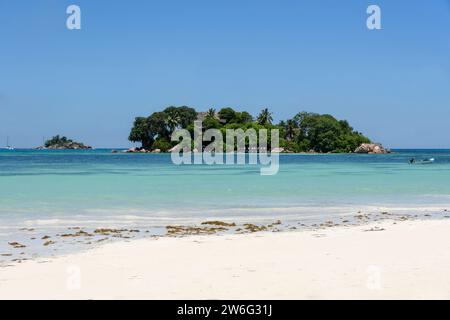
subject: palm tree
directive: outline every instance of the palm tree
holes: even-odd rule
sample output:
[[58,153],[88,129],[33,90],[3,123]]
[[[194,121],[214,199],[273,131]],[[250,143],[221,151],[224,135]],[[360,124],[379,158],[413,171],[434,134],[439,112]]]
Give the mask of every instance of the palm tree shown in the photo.
[[295,121],[291,119],[289,120],[288,120],[285,126],[286,133],[286,137],[288,140],[292,140],[294,137],[296,132],[297,126]]
[[178,112],[174,111],[171,110],[171,111],[166,112],[166,115],[165,122],[170,131],[171,132],[172,132],[180,125],[181,119],[180,114],[179,116]]
[[206,116],[208,117],[215,118],[216,112],[217,111],[213,108],[211,108],[207,111]]
[[272,114],[273,113],[269,112],[268,108],[264,108],[258,116],[257,119],[258,124],[262,125],[271,124],[272,124],[273,119]]

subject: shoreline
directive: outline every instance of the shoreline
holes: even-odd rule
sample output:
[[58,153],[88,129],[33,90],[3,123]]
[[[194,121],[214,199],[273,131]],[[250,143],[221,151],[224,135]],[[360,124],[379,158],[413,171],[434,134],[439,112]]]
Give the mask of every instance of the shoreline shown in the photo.
[[450,210],[443,208],[448,206],[428,207],[414,210],[405,208],[366,208],[348,213],[343,213],[313,217],[293,218],[274,213],[272,218],[268,217],[257,219],[248,219],[225,217],[198,218],[191,222],[175,220],[157,225],[138,225],[131,223],[111,223],[105,222],[93,224],[80,221],[78,224],[72,223],[50,226],[33,223],[27,223],[15,227],[3,228],[3,233],[0,237],[0,268],[13,267],[23,262],[35,260],[41,258],[53,258],[63,255],[80,253],[103,245],[123,240],[129,241],[141,239],[148,239],[174,237],[187,237],[199,235],[221,235],[248,234],[266,232],[274,232],[319,231],[330,228],[341,227],[363,226],[372,223],[386,221],[440,220],[450,218]]
[[0,299],[22,298],[27,299],[241,299],[440,299],[450,298],[450,282],[445,275],[450,263],[450,236],[448,232],[450,220],[436,220],[382,221],[356,226],[339,226],[320,230],[281,232],[259,232],[242,235],[234,234],[205,236],[171,237],[122,241],[106,244],[83,252],[50,258],[39,258],[8,268],[0,268]]
[[[169,155],[172,153],[169,151],[163,151],[155,152],[151,150],[141,151],[130,151],[130,148],[108,148],[98,147],[71,149],[73,148],[51,148],[31,147],[29,148],[14,148],[13,150],[1,149],[0,147],[0,151],[8,151],[10,152],[17,151],[74,151],[80,152],[86,151],[90,152],[95,151],[104,151],[110,154],[138,154]],[[348,152],[306,152],[308,151],[300,152],[290,152],[288,151],[272,152],[276,154],[289,155],[350,155],[354,154],[361,155],[379,155],[394,154],[399,153],[400,150],[405,152],[409,151],[424,150],[432,152],[438,150],[448,150],[446,149],[391,149],[390,152],[382,153],[378,153],[370,152],[366,153]],[[246,155],[250,152],[245,152]],[[234,153],[240,153],[239,151]]]

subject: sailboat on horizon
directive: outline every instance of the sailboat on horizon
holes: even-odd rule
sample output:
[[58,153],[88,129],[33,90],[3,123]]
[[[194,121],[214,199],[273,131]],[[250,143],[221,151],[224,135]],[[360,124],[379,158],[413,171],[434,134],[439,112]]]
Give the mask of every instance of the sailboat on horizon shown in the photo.
[[6,147],[2,148],[5,150],[14,150],[14,148],[10,146],[9,141],[9,135],[7,138]]

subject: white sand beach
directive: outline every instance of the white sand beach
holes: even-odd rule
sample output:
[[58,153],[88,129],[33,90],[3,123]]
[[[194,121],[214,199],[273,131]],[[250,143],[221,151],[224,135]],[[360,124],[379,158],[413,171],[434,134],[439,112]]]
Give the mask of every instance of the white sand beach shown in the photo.
[[[0,269],[0,299],[217,299],[436,299],[450,299],[450,221],[444,220],[426,221],[385,222],[355,227],[337,227],[316,231],[265,233],[256,233],[243,235],[198,236],[152,240],[146,239],[112,243],[81,253],[56,258],[35,260]],[[367,231],[376,226],[386,230],[376,231]]]

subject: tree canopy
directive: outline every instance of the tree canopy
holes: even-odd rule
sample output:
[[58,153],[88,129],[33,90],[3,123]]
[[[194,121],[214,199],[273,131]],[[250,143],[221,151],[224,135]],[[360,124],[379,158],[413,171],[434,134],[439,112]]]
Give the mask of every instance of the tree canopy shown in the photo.
[[162,111],[153,113],[147,117],[136,117],[128,139],[133,142],[140,142],[145,149],[160,149],[165,152],[178,143],[171,141],[171,135],[178,128],[188,129],[192,135],[194,128],[193,123],[197,118],[202,120],[203,130],[214,128],[221,130],[224,136],[227,129],[241,129],[246,130],[252,127],[257,133],[261,129],[280,129],[280,146],[288,152],[316,152],[321,153],[334,152],[339,153],[352,152],[363,143],[370,143],[369,139],[359,132],[355,131],[346,120],[338,120],[331,115],[306,112],[299,112],[291,119],[280,121],[278,125],[273,125],[273,115],[267,107],[262,110],[255,120],[251,114],[245,111],[239,112],[230,107],[221,108],[217,113],[215,108],[210,108],[207,112],[199,113],[193,108],[185,106],[178,107],[170,106]]
[[44,147],[50,149],[91,149],[91,147],[87,146],[82,143],[71,140],[64,136],[57,135],[53,137],[45,142]]

